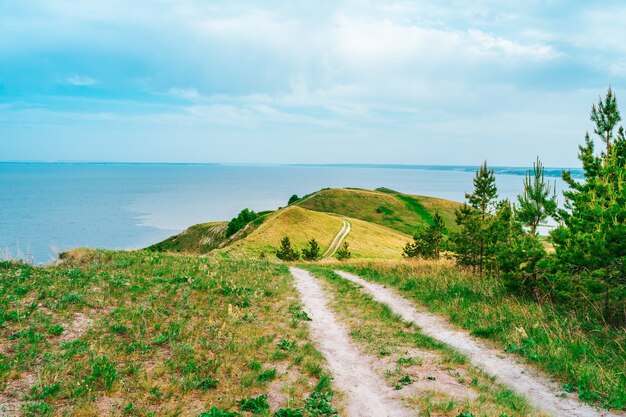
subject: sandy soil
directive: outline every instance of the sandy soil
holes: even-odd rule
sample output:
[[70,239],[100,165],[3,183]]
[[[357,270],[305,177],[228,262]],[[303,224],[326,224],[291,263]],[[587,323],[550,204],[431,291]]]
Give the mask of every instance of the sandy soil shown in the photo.
[[625,416],[626,413],[616,414],[606,411],[598,410],[572,397],[563,397],[563,391],[557,383],[533,369],[516,361],[514,357],[487,346],[463,331],[457,329],[450,323],[441,317],[432,314],[417,310],[412,303],[397,294],[393,291],[380,285],[366,281],[357,276],[341,271],[334,271],[340,276],[361,286],[377,301],[387,305],[407,322],[412,322],[421,328],[423,333],[454,348],[469,357],[470,361],[492,376],[496,377],[497,381],[508,386],[519,394],[527,398],[532,405],[541,410],[554,416],[581,417],[610,417]]
[[408,409],[404,408],[400,401],[393,398],[394,392],[373,370],[374,359],[360,351],[352,341],[345,327],[340,324],[327,305],[327,300],[322,288],[315,278],[307,271],[292,267],[290,271],[295,279],[296,287],[300,294],[305,309],[313,321],[310,324],[312,337],[319,349],[326,359],[333,377],[335,386],[344,393],[347,403],[345,407],[346,414],[351,417],[401,417],[414,415]]

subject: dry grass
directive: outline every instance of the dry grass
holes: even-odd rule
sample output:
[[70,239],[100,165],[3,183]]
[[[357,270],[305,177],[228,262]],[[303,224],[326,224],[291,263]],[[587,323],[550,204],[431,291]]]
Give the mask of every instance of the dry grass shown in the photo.
[[[320,244],[322,253],[326,250],[342,227],[344,217],[308,210],[296,206],[292,206],[281,210],[270,216],[266,221],[247,237],[217,252],[237,257],[259,257],[262,253],[272,257],[279,245],[282,238],[288,236],[296,249],[301,251],[312,237]],[[409,241],[411,237],[381,226],[356,219],[344,218],[351,223],[351,231],[346,239],[349,243],[352,256],[356,258],[376,258],[380,259],[391,258],[400,259],[404,245]]]

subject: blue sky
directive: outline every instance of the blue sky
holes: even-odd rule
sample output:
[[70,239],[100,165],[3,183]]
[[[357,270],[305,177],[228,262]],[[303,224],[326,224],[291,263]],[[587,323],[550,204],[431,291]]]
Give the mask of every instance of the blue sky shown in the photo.
[[626,104],[626,3],[577,1],[311,1],[279,2],[267,0],[218,2],[202,0],[107,0],[92,2],[49,0],[0,0],[0,160],[321,163],[479,164],[485,158],[495,165],[530,165],[538,154],[548,166],[576,166],[577,145],[590,128],[589,108],[610,84]]

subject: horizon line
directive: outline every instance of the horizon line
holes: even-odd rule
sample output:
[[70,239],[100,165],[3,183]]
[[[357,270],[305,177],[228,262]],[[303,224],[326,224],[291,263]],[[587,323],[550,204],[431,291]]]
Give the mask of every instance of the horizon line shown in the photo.
[[[414,164],[392,163],[274,163],[252,162],[172,162],[150,161],[45,161],[21,161],[9,160],[7,161],[0,161],[2,165],[14,164],[33,165],[161,165],[216,166],[275,166],[308,167],[348,167],[401,169],[440,168],[477,168],[481,165],[463,164]],[[491,168],[532,169],[532,166],[516,165],[491,165]],[[561,169],[562,170],[581,170],[583,167],[563,167],[559,166],[549,167],[545,166],[544,169],[549,170]]]

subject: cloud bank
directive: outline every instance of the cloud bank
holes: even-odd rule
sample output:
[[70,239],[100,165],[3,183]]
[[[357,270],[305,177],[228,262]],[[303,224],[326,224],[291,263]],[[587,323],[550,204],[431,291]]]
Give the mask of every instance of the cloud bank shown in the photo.
[[497,2],[485,0],[473,2],[374,1],[300,2],[296,4],[268,1],[218,3],[187,0],[75,2],[55,0],[0,3],[0,140],[3,160],[108,160],[218,162],[404,163],[475,164],[486,158],[499,165],[528,165],[539,154],[548,165],[570,166],[576,164],[576,146],[588,128],[588,108],[610,84],[626,101],[626,30],[619,17],[626,15],[626,6],[617,2],[596,3],[555,1]]

